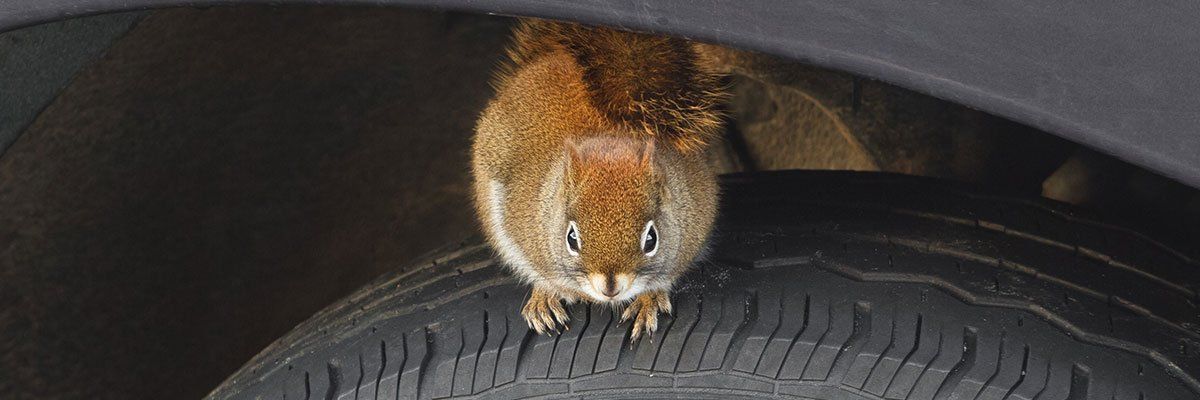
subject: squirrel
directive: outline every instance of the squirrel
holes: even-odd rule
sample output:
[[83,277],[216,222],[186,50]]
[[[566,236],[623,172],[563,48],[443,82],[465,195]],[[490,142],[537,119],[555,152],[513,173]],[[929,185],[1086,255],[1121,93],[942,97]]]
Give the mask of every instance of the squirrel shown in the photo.
[[558,331],[569,320],[563,305],[580,301],[625,306],[620,321],[633,320],[631,342],[656,330],[658,313],[671,313],[670,290],[675,282],[703,252],[716,215],[719,194],[716,177],[705,156],[706,148],[721,134],[722,104],[727,96],[716,68],[709,66],[697,43],[679,39],[576,24],[527,19],[517,22],[505,62],[492,80],[495,93],[478,119],[472,149],[472,172],[476,211],[488,241],[515,275],[533,287],[522,313],[525,321],[540,334]]

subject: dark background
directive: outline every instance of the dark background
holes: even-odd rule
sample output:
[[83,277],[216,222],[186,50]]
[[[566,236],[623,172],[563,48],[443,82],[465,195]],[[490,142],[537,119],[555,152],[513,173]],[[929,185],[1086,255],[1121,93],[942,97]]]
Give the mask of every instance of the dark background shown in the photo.
[[473,233],[475,224],[468,210],[466,149],[474,119],[491,92],[487,82],[507,35],[506,19],[385,9],[255,7],[167,10],[150,14],[76,77],[0,159],[0,398],[199,398],[274,339],[319,309],[390,268]]

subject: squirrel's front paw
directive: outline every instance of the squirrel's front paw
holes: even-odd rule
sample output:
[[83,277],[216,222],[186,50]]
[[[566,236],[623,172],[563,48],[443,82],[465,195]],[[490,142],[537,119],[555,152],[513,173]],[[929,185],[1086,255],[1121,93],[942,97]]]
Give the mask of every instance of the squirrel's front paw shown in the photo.
[[565,326],[569,319],[560,297],[550,292],[535,287],[531,293],[531,297],[522,309],[522,315],[531,329],[533,329],[540,334],[554,332],[559,332],[558,324]]
[[656,291],[639,295],[628,305],[621,317],[622,322],[632,319],[634,321],[630,340],[631,344],[639,339],[644,331],[653,342],[653,334],[657,327],[658,313],[671,313],[672,306],[667,291]]

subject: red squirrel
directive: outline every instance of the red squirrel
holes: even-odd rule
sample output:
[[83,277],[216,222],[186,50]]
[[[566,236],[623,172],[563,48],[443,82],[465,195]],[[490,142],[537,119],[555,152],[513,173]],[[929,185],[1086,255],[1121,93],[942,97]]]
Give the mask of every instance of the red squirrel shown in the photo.
[[708,66],[697,44],[684,40],[574,24],[522,19],[515,28],[507,59],[493,81],[496,92],[477,122],[472,158],[476,210],[488,240],[514,274],[533,287],[522,313],[530,327],[540,333],[555,332],[569,320],[562,304],[583,301],[625,306],[621,321],[633,319],[631,342],[656,330],[658,314],[671,312],[669,293],[674,283],[702,252],[715,220],[719,186],[704,153],[721,131],[721,104],[727,98],[716,69]]

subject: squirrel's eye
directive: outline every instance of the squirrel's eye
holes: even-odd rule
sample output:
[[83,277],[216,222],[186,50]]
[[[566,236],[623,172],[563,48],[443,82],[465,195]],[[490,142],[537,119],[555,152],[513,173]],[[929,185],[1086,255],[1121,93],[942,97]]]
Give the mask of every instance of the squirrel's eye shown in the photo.
[[658,234],[653,220],[647,222],[646,226],[643,231],[641,239],[641,246],[644,253],[647,257],[653,256],[657,253],[658,245]]
[[577,226],[574,221],[570,221],[568,227],[567,233],[565,238],[568,252],[574,256],[578,256],[580,249],[580,240]]

